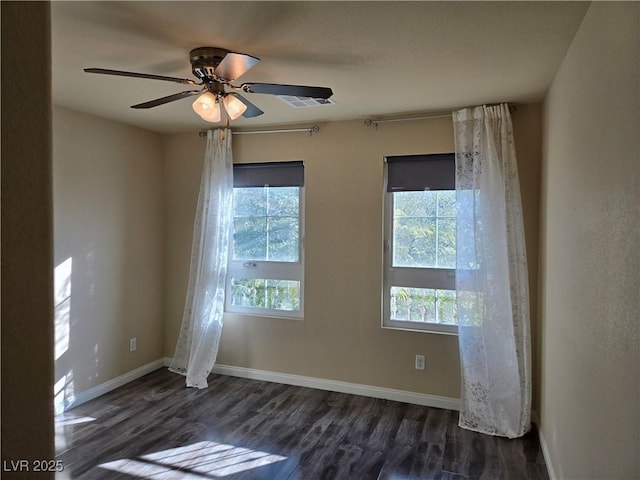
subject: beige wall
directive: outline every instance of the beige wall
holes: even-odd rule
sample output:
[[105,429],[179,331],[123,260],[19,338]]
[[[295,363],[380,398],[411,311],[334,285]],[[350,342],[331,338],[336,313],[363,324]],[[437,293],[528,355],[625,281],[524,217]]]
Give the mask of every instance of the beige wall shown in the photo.
[[[51,397],[53,375],[52,354],[52,247],[51,150],[50,29],[49,4],[44,2],[1,2],[2,63],[2,200],[2,389],[2,444],[1,460],[20,459],[30,461],[54,458],[53,431],[53,413]],[[1,478],[53,478],[53,473],[16,472],[4,471]],[[28,98],[29,105],[38,105],[38,115],[32,115],[26,104]],[[27,62],[24,58],[37,58],[37,62]]]
[[[162,289],[163,265],[162,160],[160,135],[55,106],[53,118],[54,263],[56,278],[56,347],[55,382],[66,378],[67,398],[163,357]],[[132,336],[137,338],[137,350],[129,354],[129,340]]]
[[[217,363],[329,379],[450,397],[458,397],[460,377],[457,337],[381,329],[382,239],[382,206],[383,156],[389,155],[446,152],[453,151],[453,132],[450,118],[382,125],[377,129],[364,126],[362,121],[337,122],[320,125],[320,133],[311,137],[303,133],[234,136],[234,162],[304,160],[306,216],[305,247],[305,321],[264,318],[227,314]],[[164,163],[167,253],[165,354],[172,355],[182,315],[193,226],[205,141],[195,133],[165,136]],[[537,251],[540,151],[540,105],[523,106],[514,116],[521,167],[526,221],[533,281],[537,274]],[[426,372],[414,371],[414,356],[419,353],[426,356]]]
[[541,432],[549,451],[551,466],[558,479],[640,479],[640,359],[639,340],[640,241],[639,58],[639,3],[592,3],[545,101],[543,197],[541,248],[542,385],[541,406]]

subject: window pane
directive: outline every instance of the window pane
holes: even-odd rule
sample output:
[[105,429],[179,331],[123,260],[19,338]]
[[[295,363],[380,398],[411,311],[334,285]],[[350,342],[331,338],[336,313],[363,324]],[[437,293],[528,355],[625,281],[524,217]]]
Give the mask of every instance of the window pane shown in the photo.
[[407,192],[397,192],[393,193],[394,205],[394,217],[413,216],[423,216],[434,217],[436,214],[436,192],[428,191],[409,191]]
[[456,191],[439,191],[432,193],[437,193],[437,217],[456,217]]
[[265,279],[244,279],[232,278],[231,283],[231,305],[241,307],[290,311],[296,311],[300,310],[300,281]]
[[454,325],[458,324],[456,291],[448,290],[436,290],[437,319],[437,323]]
[[299,262],[299,187],[257,187],[255,188],[234,188],[234,223],[233,246],[233,260],[277,261],[282,262]]
[[457,325],[457,316],[456,295],[455,291],[447,290],[398,287],[391,287],[390,300],[391,320],[407,321],[414,322]]
[[268,229],[267,259],[272,261],[293,262],[298,260],[299,245],[298,238],[298,216],[294,217],[269,217]]
[[268,188],[268,216],[298,216],[299,187],[278,187],[276,188]]
[[411,191],[393,193],[393,240],[392,265],[396,267],[441,268],[455,268],[456,260],[456,191]]
[[234,188],[234,213],[236,217],[253,216],[264,216],[266,212],[266,190],[263,188]]
[[440,268],[456,268],[456,219],[443,219],[439,218],[437,221],[437,258],[436,265]]
[[267,238],[266,234],[267,230],[267,221],[266,217],[241,217],[234,219],[234,232],[233,236],[234,242],[234,259],[253,260],[265,260],[267,248],[266,245]]
[[393,258],[393,266],[419,267],[431,267],[436,265],[436,222],[434,217],[397,217],[394,222],[394,232],[393,243],[394,247]]

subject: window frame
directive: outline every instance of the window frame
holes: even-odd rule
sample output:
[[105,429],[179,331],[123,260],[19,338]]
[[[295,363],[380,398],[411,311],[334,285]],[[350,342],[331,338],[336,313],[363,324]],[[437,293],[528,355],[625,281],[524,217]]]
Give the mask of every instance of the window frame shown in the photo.
[[458,335],[458,325],[442,324],[391,319],[391,287],[400,287],[442,290],[456,290],[455,274],[456,268],[441,268],[393,266],[394,236],[393,226],[394,216],[394,192],[387,191],[388,177],[388,157],[384,157],[383,207],[383,271],[382,294],[382,314],[381,327],[387,329],[454,335]]
[[[304,316],[304,260],[305,204],[304,185],[290,185],[298,188],[298,262],[292,262],[255,260],[234,260],[234,242],[233,238],[234,230],[232,223],[231,230],[231,238],[229,242],[229,249],[225,287],[225,302],[224,309],[225,313],[261,317],[303,320]],[[247,279],[285,280],[298,281],[300,286],[299,310],[287,310],[260,308],[232,305],[231,301],[232,281],[233,277]],[[272,186],[266,185],[262,187],[252,187],[255,188],[278,188],[283,186]],[[235,203],[232,220],[235,216]],[[237,188],[248,188],[246,187],[233,187]]]

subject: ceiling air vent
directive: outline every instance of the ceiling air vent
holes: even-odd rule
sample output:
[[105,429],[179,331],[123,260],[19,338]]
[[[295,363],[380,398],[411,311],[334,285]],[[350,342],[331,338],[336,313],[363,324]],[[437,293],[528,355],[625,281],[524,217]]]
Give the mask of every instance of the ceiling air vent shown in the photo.
[[325,99],[321,98],[302,97],[294,96],[280,95],[276,97],[295,108],[301,108],[322,106],[335,104],[335,102],[330,98]]

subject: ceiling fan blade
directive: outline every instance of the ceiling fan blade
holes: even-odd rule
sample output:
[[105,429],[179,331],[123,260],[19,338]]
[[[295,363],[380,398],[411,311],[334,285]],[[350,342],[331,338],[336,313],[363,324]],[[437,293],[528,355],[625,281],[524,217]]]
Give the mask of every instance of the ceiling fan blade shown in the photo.
[[83,70],[88,73],[104,74],[111,75],[158,80],[169,81],[177,83],[193,85],[200,85],[193,80],[157,75],[140,73],[123,71],[106,69],[98,68],[87,68]]
[[178,100],[184,98],[202,93],[202,90],[189,90],[153,100],[131,106],[131,108],[138,109],[145,109],[154,107]]
[[264,112],[246,99],[242,96],[236,93],[229,93],[234,96],[239,100],[243,102],[247,107],[245,111],[242,116],[246,118],[251,118],[256,117],[263,114]]
[[215,69],[215,74],[218,78],[230,81],[237,79],[258,63],[260,60],[259,58],[244,54],[229,52],[223,58]]
[[291,96],[319,98],[327,99],[333,95],[332,88],[324,87],[289,85],[260,83],[243,83],[240,88],[244,91],[250,93],[256,93]]

